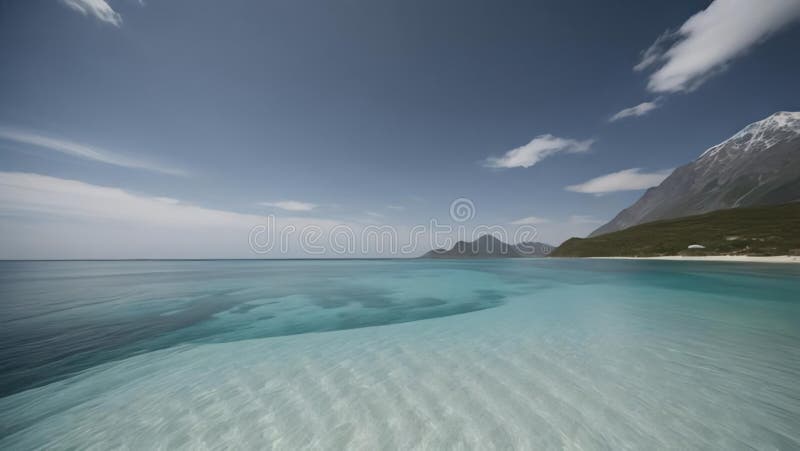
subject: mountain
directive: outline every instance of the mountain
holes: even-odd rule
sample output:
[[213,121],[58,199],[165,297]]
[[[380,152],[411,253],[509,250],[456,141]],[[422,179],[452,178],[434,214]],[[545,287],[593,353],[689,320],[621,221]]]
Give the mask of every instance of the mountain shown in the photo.
[[[700,215],[650,222],[614,232],[584,239],[570,238],[550,254],[554,257],[591,257],[616,256],[643,257],[673,255],[800,255],[800,202],[781,205],[720,210]],[[702,245],[702,249],[688,249],[695,244]]]
[[728,208],[777,204],[800,200],[800,112],[778,112],[765,119],[749,125],[725,141],[708,149],[694,161],[678,168],[658,186],[650,189],[635,203],[618,214],[613,220],[594,231],[588,236],[593,237],[647,222],[698,214]]
[[510,258],[543,257],[549,254],[553,247],[544,243],[534,242],[526,242],[513,245],[506,243],[491,235],[484,235],[471,242],[459,241],[450,250],[442,249],[438,249],[430,251],[421,257],[426,258],[455,259],[480,258]]
[[520,257],[544,257],[549,255],[555,248],[554,246],[540,242],[523,242],[512,246]]

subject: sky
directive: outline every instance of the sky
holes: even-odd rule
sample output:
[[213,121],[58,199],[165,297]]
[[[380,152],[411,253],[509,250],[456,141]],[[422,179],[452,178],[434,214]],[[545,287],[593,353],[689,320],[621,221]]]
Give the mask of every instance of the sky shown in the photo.
[[[391,226],[405,243],[420,224],[429,238],[433,222],[451,225],[451,237],[487,226],[503,227],[511,242],[520,227],[535,231],[535,240],[556,245],[572,236],[586,236],[668,175],[740,129],[775,112],[800,110],[800,0],[606,1],[345,0],[337,2],[305,0],[256,1],[154,0],[0,0],[0,258],[237,258],[343,256],[329,249],[310,255],[297,233],[275,247],[253,249],[254,227],[265,225],[278,231],[315,229],[329,238],[332,228],[347,227],[360,241],[369,226]],[[469,207],[467,218],[453,218],[454,204]],[[393,253],[375,248],[354,256],[387,256]],[[435,248],[430,238],[407,255]]]

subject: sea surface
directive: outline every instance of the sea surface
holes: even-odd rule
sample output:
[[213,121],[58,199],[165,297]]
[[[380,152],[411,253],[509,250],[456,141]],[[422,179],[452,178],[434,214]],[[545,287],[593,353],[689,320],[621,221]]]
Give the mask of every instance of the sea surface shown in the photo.
[[0,262],[0,449],[304,449],[762,449],[800,449],[800,265],[616,260],[526,259],[522,260],[130,261]]

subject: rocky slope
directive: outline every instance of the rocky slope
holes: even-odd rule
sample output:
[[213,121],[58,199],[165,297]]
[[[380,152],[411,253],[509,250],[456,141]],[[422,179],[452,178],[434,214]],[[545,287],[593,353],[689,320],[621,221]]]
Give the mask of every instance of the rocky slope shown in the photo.
[[800,112],[778,112],[765,119],[749,125],[727,140],[708,149],[694,161],[678,168],[658,186],[650,189],[633,205],[619,213],[613,220],[594,231],[589,237],[596,236],[624,229],[642,223],[699,214],[721,209],[752,206],[771,205],[800,200]]

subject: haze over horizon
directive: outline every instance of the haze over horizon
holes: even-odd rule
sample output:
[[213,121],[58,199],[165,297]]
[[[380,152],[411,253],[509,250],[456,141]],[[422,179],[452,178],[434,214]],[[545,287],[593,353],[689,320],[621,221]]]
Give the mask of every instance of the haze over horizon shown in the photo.
[[602,5],[589,1],[481,2],[300,2],[80,0],[0,1],[0,258],[210,258],[304,256],[297,248],[279,255],[255,255],[248,246],[248,232],[273,214],[277,226],[363,229],[370,225],[391,225],[408,237],[416,225],[451,222],[451,206],[456,199],[468,199],[475,210],[462,226],[497,225],[513,231],[526,225],[537,228],[536,240],[556,245],[572,236],[586,236],[672,172],[747,125],[779,111],[800,111],[800,60],[798,56],[800,0],[635,2]]

